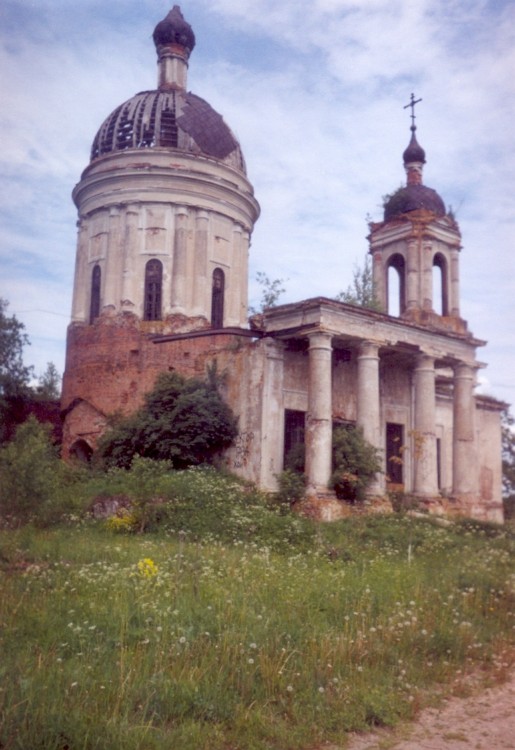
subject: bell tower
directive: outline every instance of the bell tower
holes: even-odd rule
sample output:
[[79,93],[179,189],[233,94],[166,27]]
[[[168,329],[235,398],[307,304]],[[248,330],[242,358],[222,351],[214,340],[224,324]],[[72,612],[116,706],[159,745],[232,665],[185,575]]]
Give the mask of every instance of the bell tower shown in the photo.
[[[397,315],[403,319],[436,328],[463,333],[468,329],[460,316],[459,280],[459,256],[461,248],[461,236],[458,225],[451,213],[446,211],[444,203],[436,191],[423,184],[423,170],[427,155],[416,139],[415,106],[418,102],[412,93],[411,102],[405,107],[411,107],[411,139],[403,154],[403,161],[406,174],[406,185],[388,196],[384,204],[383,222],[370,224],[370,252],[372,256],[375,293],[382,312]],[[397,292],[394,300],[393,286]]]
[[151,388],[158,372],[176,367],[151,343],[157,335],[188,335],[198,331],[248,328],[248,254],[251,234],[259,213],[240,145],[223,119],[206,101],[187,90],[188,64],[196,39],[177,4],[155,28],[153,38],[157,55],[157,89],[140,92],[119,106],[104,120],[93,140],[90,160],[72,194],[78,210],[78,234],[71,322],[68,329],[62,405],[65,412],[65,451],[73,451],[78,439],[92,448],[109,414],[118,411],[129,413],[140,405],[143,394]]

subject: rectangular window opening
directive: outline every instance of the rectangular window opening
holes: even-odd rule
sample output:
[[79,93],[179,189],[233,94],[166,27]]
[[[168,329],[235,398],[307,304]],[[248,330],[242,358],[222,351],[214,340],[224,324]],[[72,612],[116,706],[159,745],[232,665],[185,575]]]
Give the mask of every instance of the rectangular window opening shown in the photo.
[[390,423],[386,423],[386,470],[387,484],[402,487],[404,486],[404,461],[403,457],[404,449],[404,427],[402,424]]

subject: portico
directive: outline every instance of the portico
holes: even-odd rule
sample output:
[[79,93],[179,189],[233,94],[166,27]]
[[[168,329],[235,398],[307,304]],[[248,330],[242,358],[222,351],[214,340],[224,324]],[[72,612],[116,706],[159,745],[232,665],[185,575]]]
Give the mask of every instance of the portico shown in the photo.
[[[296,304],[279,306],[265,312],[264,323],[265,334],[292,350],[282,361],[283,392],[279,395],[280,384],[275,376],[276,403],[284,409],[293,408],[285,381],[297,378],[297,393],[304,388],[306,472],[308,495],[328,495],[332,466],[332,426],[339,422],[354,424],[361,429],[366,440],[378,449],[383,461],[383,471],[368,488],[370,497],[384,497],[393,484],[388,472],[387,435],[388,427],[397,426],[404,441],[400,447],[402,490],[428,502],[439,497],[445,487],[452,488],[453,497],[478,494],[478,479],[475,470],[476,434],[470,407],[473,402],[476,363],[475,350],[484,343],[464,334],[425,330],[418,324],[393,318],[385,314],[323,298],[316,298]],[[442,441],[446,451],[453,455],[441,457]]]

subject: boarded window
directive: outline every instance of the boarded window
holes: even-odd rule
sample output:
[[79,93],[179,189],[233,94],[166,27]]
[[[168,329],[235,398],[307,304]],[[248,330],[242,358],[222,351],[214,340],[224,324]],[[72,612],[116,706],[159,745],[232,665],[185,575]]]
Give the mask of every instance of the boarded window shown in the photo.
[[100,314],[100,305],[101,283],[101,270],[99,265],[95,265],[92,272],[90,306],[90,312],[89,321],[91,325],[97,317],[98,318]]
[[224,272],[220,268],[216,268],[213,273],[212,280],[212,293],[211,316],[211,324],[213,328],[222,328],[224,321],[224,300],[225,278]]
[[145,269],[144,311],[144,320],[161,320],[162,315],[161,311],[162,301],[162,263],[158,260],[154,259],[147,262]]
[[294,410],[285,410],[284,443],[284,467],[294,469],[300,471],[304,471],[304,453],[305,431],[305,412]]
[[387,481],[389,484],[404,485],[404,463],[403,459],[404,443],[404,428],[402,424],[387,423],[386,428],[386,467]]

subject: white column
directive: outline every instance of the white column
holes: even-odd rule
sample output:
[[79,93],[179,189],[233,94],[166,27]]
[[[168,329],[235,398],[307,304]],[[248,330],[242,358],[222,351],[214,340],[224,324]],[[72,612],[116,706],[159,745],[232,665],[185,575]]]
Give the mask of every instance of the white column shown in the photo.
[[79,218],[77,225],[78,229],[76,261],[75,263],[74,286],[72,301],[72,312],[71,317],[72,321],[89,322],[89,317],[88,300],[90,299],[91,287],[91,274],[88,263],[88,238],[89,232],[87,219]]
[[375,296],[380,306],[381,311],[387,313],[388,311],[388,303],[386,291],[387,287],[387,281],[385,277],[386,272],[384,268],[382,250],[375,250],[372,256],[373,286]]
[[478,477],[475,432],[475,404],[474,393],[475,377],[473,368],[465,363],[459,363],[455,366],[454,375],[454,386],[453,415],[454,419],[453,432],[453,494],[456,498],[478,494]]
[[193,281],[194,285],[193,296],[193,312],[197,315],[204,315],[209,321],[211,312],[212,279],[209,277],[207,257],[208,247],[208,212],[199,209],[196,216],[195,239],[195,249]]
[[419,255],[419,241],[412,239],[407,242],[406,281],[406,306],[407,310],[412,310],[420,307],[420,279],[419,268],[420,264]]
[[[123,248],[122,298],[121,303],[122,309],[133,311],[137,299],[135,285],[137,284],[136,275],[135,260],[137,256],[137,243],[138,223],[139,207],[135,203],[127,206],[125,214],[125,226]],[[142,295],[142,291],[139,300],[138,311],[142,318],[144,305]],[[143,289],[143,285],[140,283],[139,288]]]
[[172,312],[179,313],[186,313],[186,304],[187,262],[187,228],[188,212],[186,207],[178,207],[175,218],[174,251],[172,273],[172,289],[171,300]]
[[241,254],[242,228],[240,224],[233,223],[231,255],[231,261],[230,282],[228,292],[229,314],[229,325],[233,325],[240,326],[245,325],[246,321],[242,316],[241,287],[242,270],[241,269]]
[[421,259],[422,263],[421,272],[421,308],[426,311],[430,312],[433,308],[433,249],[431,241],[423,241],[422,246]]
[[306,472],[308,486],[307,490],[308,494],[327,493],[332,467],[332,336],[324,332],[309,334],[309,373],[308,396],[308,411],[306,423]]
[[120,297],[122,277],[120,245],[120,211],[118,207],[111,207],[109,210],[109,228],[105,267],[105,279],[103,279],[103,308],[111,307],[113,311],[119,310]]
[[459,268],[459,248],[452,248],[450,255],[450,267],[449,272],[450,276],[449,299],[448,308],[449,306],[449,314],[455,317],[459,317],[460,313]]
[[434,358],[425,354],[420,354],[414,372],[414,428],[412,436],[412,447],[414,470],[414,491],[416,495],[427,497],[434,497],[438,495],[437,459],[436,454],[436,436],[435,375]]
[[[377,344],[368,341],[364,341],[360,344],[357,358],[358,370],[357,397],[357,425],[362,429],[364,438],[382,453],[380,406],[379,375],[379,349]],[[367,494],[372,495],[382,494],[384,490],[384,477],[376,475],[376,479],[368,487]]]
[[264,339],[262,349],[265,356],[264,362],[262,396],[261,454],[260,469],[260,485],[266,490],[277,491],[277,475],[282,469],[282,454],[281,449],[284,430],[284,410],[283,399],[284,377],[284,346],[282,342],[271,339]]

